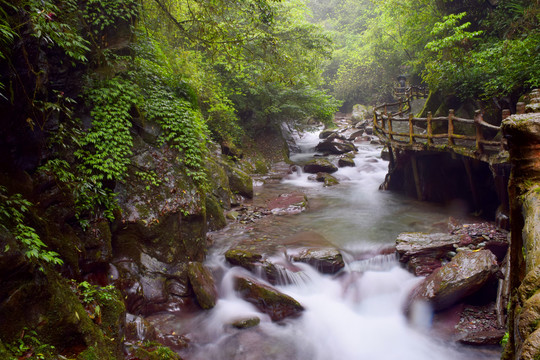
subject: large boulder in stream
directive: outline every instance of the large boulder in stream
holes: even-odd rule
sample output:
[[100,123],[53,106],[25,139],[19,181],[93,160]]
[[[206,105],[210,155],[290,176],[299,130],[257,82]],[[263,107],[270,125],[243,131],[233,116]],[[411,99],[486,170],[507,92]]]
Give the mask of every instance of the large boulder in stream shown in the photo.
[[459,252],[452,260],[444,266],[438,269],[420,283],[414,290],[410,299],[411,303],[415,301],[424,301],[430,303],[434,310],[441,310],[447,308],[474,293],[485,285],[499,269],[495,255],[488,250],[470,251],[463,250]]
[[430,234],[415,232],[406,232],[398,235],[396,242],[396,250],[398,254],[400,262],[407,264],[407,268],[413,273],[418,276],[423,276],[431,274],[434,270],[440,267],[443,259],[447,258],[449,253],[454,251],[457,246],[460,242],[460,236],[443,233],[436,233]]
[[321,142],[317,145],[315,149],[320,152],[334,154],[342,154],[356,151],[356,147],[350,142],[342,140],[338,142],[338,139],[328,139]]
[[317,158],[319,159],[314,159],[310,161],[304,165],[304,171],[307,173],[311,173],[315,174],[320,172],[329,173],[333,173],[337,171],[339,169],[334,165],[327,159]]
[[275,284],[279,281],[280,277],[279,271],[276,265],[266,259],[266,257],[259,253],[239,248],[232,248],[225,253],[225,257],[228,262],[233,265],[242,267],[257,275],[266,277],[266,278],[270,283]]
[[214,307],[217,301],[218,294],[214,279],[210,271],[200,262],[190,262],[188,265],[188,272],[189,280],[198,303],[204,309],[209,309]]
[[270,286],[260,283],[253,279],[240,277],[235,278],[235,289],[243,299],[251,303],[262,312],[270,316],[272,321],[280,321],[288,317],[298,317],[304,309],[300,303],[291,297]]
[[302,249],[299,253],[292,255],[292,260],[306,263],[314,267],[320,272],[328,274],[333,274],[344,268],[344,263],[342,255],[338,249],[331,247],[319,247],[313,248]]

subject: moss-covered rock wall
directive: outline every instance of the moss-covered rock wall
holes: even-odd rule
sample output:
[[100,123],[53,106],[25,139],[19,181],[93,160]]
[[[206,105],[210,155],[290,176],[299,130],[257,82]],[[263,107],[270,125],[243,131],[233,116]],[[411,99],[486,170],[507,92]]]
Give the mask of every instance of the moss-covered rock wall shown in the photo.
[[509,332],[509,340],[504,353],[503,359],[538,359],[540,355],[540,304],[539,300],[540,288],[540,113],[512,115],[503,122],[503,131],[508,141],[511,161],[513,166],[509,187],[510,199],[511,233],[510,262],[510,299],[508,324]]

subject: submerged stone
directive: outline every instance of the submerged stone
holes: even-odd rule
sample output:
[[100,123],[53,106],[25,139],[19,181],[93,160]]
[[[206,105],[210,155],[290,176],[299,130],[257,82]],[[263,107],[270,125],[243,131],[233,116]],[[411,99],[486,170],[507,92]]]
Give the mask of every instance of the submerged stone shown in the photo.
[[328,160],[326,159],[314,159],[310,161],[305,165],[304,166],[304,171],[308,173],[320,173],[318,172],[333,173],[335,172],[339,169]]
[[259,325],[260,322],[260,318],[255,316],[255,317],[244,318],[234,321],[231,325],[236,328],[240,329],[244,329],[253,327]]
[[260,283],[253,279],[240,277],[235,278],[235,290],[239,292],[240,296],[245,300],[256,306],[260,311],[270,316],[271,320],[275,322],[280,321],[288,317],[297,317],[304,309],[300,303],[291,297],[270,286]]
[[321,172],[320,172],[316,174],[315,179],[315,180],[319,182],[323,182],[325,187],[327,187],[339,184],[339,182],[336,178],[331,175],[327,173]]

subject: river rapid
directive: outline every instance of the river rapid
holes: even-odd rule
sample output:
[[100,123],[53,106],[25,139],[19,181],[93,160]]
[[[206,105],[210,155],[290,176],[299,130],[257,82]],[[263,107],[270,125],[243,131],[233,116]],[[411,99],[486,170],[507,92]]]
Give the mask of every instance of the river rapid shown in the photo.
[[[266,199],[295,191],[303,192],[309,200],[308,210],[292,215],[269,215],[249,224],[233,223],[223,230],[210,234],[214,242],[205,264],[213,271],[218,287],[219,299],[214,309],[186,314],[181,312],[157,315],[148,319],[163,332],[185,334],[191,344],[179,354],[186,360],[286,360],[300,359],[327,360],[492,360],[499,358],[498,350],[460,347],[439,337],[431,328],[431,314],[428,310],[417,312],[415,318],[407,319],[403,313],[403,304],[409,292],[421,279],[415,277],[402,268],[393,254],[363,259],[362,254],[378,251],[393,245],[398,234],[405,231],[435,232],[446,228],[449,216],[460,216],[458,207],[446,208],[409,199],[393,193],[377,190],[384,179],[389,164],[380,157],[382,146],[356,142],[358,153],[355,158],[355,167],[340,168],[334,175],[341,183],[335,186],[325,188],[321,183],[308,179],[308,174],[297,171],[278,182],[256,181],[254,204],[262,204]],[[276,323],[238,296],[233,289],[234,275],[247,275],[248,271],[227,264],[223,254],[234,243],[244,239],[257,238],[277,239],[290,237],[302,233],[318,233],[342,252],[346,265],[340,276],[322,274],[305,263],[294,263],[301,271],[287,275],[289,284],[276,287],[299,301],[306,308],[300,317]],[[300,164],[316,156],[314,148],[318,141],[318,132],[295,134],[298,151],[291,156],[292,161]],[[235,319],[256,316],[262,320],[258,326],[241,330],[230,325]]]

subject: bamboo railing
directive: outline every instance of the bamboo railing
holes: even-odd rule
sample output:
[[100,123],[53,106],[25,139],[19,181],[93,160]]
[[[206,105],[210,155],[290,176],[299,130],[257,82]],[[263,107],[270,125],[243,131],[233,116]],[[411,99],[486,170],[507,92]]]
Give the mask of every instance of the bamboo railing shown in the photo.
[[[498,147],[500,151],[502,146],[501,140],[489,140],[484,137],[484,130],[489,130],[496,133],[500,132],[500,127],[492,125],[484,121],[480,110],[476,110],[474,119],[463,119],[455,116],[454,110],[450,110],[448,117],[433,117],[430,111],[426,118],[417,118],[410,114],[405,116],[410,109],[410,98],[395,103],[385,104],[374,108],[374,130],[381,140],[391,143],[395,146],[421,144],[426,148],[445,145],[451,148],[466,147],[480,154],[484,153],[487,147]],[[445,133],[434,133],[434,124],[443,123],[439,128],[446,128]],[[462,134],[456,133],[457,124],[464,124],[460,126]],[[393,107],[397,107],[397,111],[393,112],[388,111]]]

